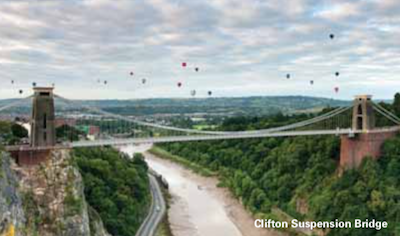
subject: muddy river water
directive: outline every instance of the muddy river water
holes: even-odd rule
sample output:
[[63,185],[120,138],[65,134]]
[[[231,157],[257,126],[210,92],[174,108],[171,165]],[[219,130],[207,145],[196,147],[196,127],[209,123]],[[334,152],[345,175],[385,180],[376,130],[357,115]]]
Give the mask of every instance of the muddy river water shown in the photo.
[[163,176],[167,181],[169,185],[169,191],[172,197],[169,211],[168,212],[169,220],[174,236],[254,236],[273,236],[278,234],[270,231],[257,229],[254,226],[254,219],[246,212],[241,204],[231,196],[227,190],[216,187],[218,180],[214,178],[202,177],[179,165],[170,161],[159,158],[144,151],[150,148],[149,144],[139,146],[128,146],[121,148],[122,151],[131,154],[135,152],[142,152],[145,156],[148,163],[151,168]]

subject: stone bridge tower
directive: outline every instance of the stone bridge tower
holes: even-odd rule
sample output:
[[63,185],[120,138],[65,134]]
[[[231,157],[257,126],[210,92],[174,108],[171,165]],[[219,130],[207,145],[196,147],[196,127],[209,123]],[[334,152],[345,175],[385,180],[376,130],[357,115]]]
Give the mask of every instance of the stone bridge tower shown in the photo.
[[54,110],[54,103],[53,88],[43,87],[35,87],[34,92],[32,106],[31,128],[30,145],[24,145],[9,147],[8,150],[19,166],[30,166],[39,164],[48,160],[52,152],[56,147],[55,117]]
[[53,88],[51,87],[35,87],[34,90],[34,94],[32,107],[31,134],[31,138],[30,143],[32,147],[48,147],[55,146],[56,142],[55,123],[54,105]]
[[352,128],[354,130],[361,130],[367,132],[375,128],[375,120],[374,111],[371,100],[372,96],[368,95],[360,95],[355,97],[353,105],[353,109]]
[[344,169],[357,168],[362,162],[365,157],[371,157],[374,159],[378,159],[381,154],[381,146],[385,140],[396,135],[396,132],[371,132],[375,127],[375,118],[374,109],[372,103],[372,96],[368,95],[355,96],[353,109],[352,126],[353,131],[363,131],[353,136],[343,135],[341,138],[340,166]]

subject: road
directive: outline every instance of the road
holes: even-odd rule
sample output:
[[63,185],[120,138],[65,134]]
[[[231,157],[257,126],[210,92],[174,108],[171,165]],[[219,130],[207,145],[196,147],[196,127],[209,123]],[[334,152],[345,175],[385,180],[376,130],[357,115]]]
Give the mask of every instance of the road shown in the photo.
[[161,189],[156,179],[153,175],[149,175],[150,184],[150,188],[152,196],[152,202],[150,210],[148,215],[136,234],[136,236],[154,236],[156,232],[157,228],[163,217],[166,211],[166,206]]

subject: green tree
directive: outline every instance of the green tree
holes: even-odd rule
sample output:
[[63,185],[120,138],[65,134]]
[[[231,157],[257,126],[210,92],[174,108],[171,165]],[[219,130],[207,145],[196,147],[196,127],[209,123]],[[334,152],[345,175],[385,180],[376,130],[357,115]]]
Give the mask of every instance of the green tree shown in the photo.
[[393,109],[394,111],[397,116],[400,117],[400,93],[396,93],[394,97],[393,105],[392,103]]
[[85,186],[85,196],[90,206],[98,212],[104,223],[108,231],[113,235],[135,235],[136,232],[147,213],[151,199],[147,171],[148,167],[141,154],[136,154],[134,158],[125,155],[110,147],[102,148],[79,148],[74,150],[74,155],[76,163],[82,174]]
[[14,136],[18,138],[27,138],[28,136],[28,130],[27,130],[22,126],[16,123],[13,123],[11,127],[11,131],[13,135]]

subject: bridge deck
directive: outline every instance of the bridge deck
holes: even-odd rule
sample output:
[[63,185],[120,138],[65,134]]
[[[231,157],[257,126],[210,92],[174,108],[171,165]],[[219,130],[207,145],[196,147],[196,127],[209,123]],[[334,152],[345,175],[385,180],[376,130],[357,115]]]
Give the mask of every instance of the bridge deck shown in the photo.
[[19,145],[7,146],[6,145],[5,150],[9,152],[16,151],[36,151],[62,149],[68,149],[72,147],[70,145],[58,144],[60,145],[53,146],[49,146],[33,147],[29,145]]
[[292,131],[272,133],[256,133],[241,133],[225,135],[209,135],[179,136],[159,137],[141,138],[119,139],[102,140],[86,141],[80,141],[71,143],[71,147],[90,147],[94,146],[117,145],[139,144],[150,143],[157,143],[180,142],[191,141],[214,140],[235,139],[252,138],[275,137],[307,136],[326,135],[351,135],[361,133],[378,133],[398,131],[400,130],[399,126],[394,127],[384,128],[366,131],[346,129],[326,130],[302,131]]

